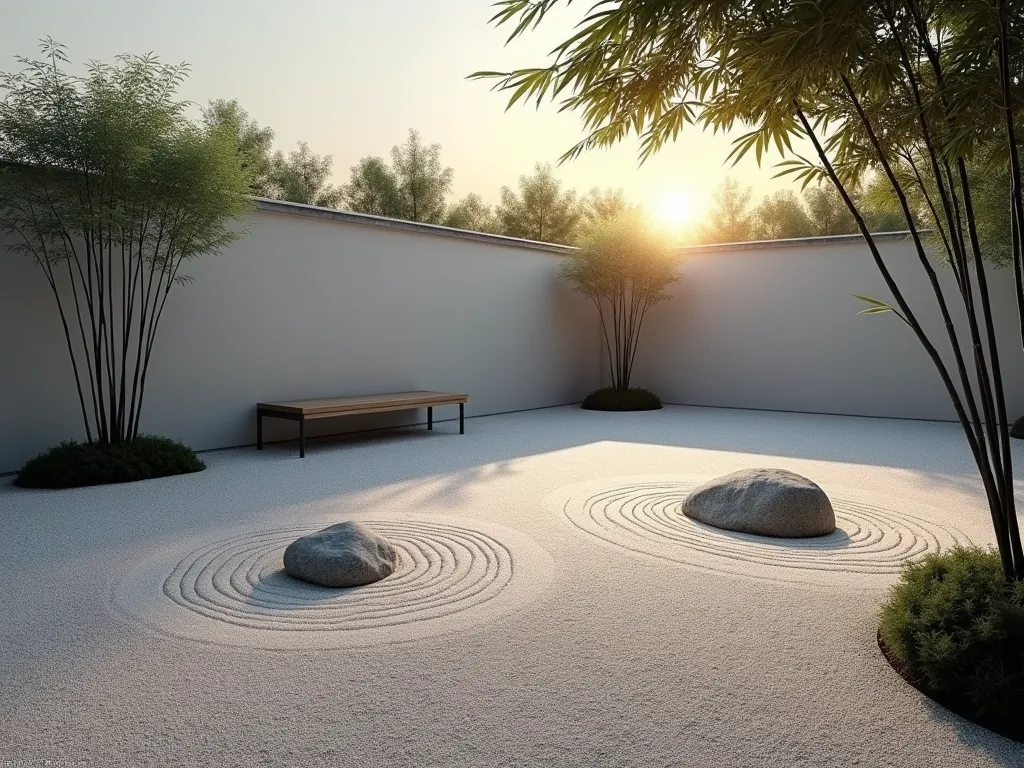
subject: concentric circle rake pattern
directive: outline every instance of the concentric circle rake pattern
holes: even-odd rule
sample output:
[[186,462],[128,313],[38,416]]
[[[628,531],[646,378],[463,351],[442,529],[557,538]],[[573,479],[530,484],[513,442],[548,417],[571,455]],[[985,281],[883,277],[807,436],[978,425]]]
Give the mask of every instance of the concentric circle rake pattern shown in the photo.
[[686,565],[758,578],[809,584],[843,584],[867,588],[882,587],[893,582],[905,562],[959,544],[971,544],[966,534],[946,522],[893,511],[865,503],[832,498],[838,529],[828,536],[804,539],[781,539],[724,531],[688,518],[681,512],[685,497],[698,483],[678,481],[651,481],[575,488],[567,500],[563,495],[560,508],[575,526],[621,548]]
[[494,597],[512,578],[512,555],[500,543],[471,530],[423,523],[373,522],[373,530],[393,542],[400,552],[400,566],[391,577],[362,587],[346,589],[321,588],[292,579],[281,570],[283,549],[293,540],[312,531],[304,529],[282,529],[234,538],[188,555],[164,582],[164,593],[181,605],[202,614],[244,626],[281,630],[350,630],[446,616]]
[[[400,562],[394,574],[376,583],[348,589],[330,589],[298,581],[283,573],[283,549],[297,538],[323,527],[270,529],[225,539],[192,551],[174,565],[164,564],[161,593],[192,616],[159,622],[158,629],[211,642],[272,647],[338,647],[377,643],[442,633],[501,611],[509,610],[519,592],[547,576],[546,554],[509,532],[517,552],[496,538],[473,528],[433,521],[365,520],[373,530],[391,541],[400,552]],[[115,599],[135,615],[153,613],[139,608],[143,596],[138,587],[115,588]],[[542,571],[533,575],[519,573],[520,565]]]

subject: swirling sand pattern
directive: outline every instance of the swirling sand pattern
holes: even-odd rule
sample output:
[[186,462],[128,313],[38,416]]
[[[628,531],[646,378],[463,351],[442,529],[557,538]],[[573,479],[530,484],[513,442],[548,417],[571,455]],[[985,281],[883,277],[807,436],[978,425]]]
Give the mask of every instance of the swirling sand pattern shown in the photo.
[[904,563],[932,552],[939,552],[957,544],[970,545],[970,539],[961,530],[943,520],[941,513],[929,518],[894,511],[861,502],[832,498],[838,530],[827,536],[804,539],[780,539],[726,531],[690,519],[681,512],[685,498],[699,483],[686,481],[625,482],[581,485],[550,498],[573,525],[611,545],[679,564],[736,575],[791,583],[840,585],[866,589],[883,588],[894,582]]
[[[517,607],[525,591],[542,584],[550,567],[544,552],[510,530],[497,537],[468,526],[424,520],[363,520],[367,525],[392,542],[400,552],[400,564],[392,575],[376,583],[348,589],[332,589],[296,581],[283,572],[282,555],[288,543],[323,526],[264,530],[224,539],[193,550],[163,572],[159,593],[189,613],[185,618],[177,611],[164,621],[153,622],[152,612],[139,605],[144,598],[128,577],[115,590],[115,601],[160,631],[217,643],[271,647],[345,647],[408,639],[447,632]],[[138,581],[152,583],[153,566],[148,576],[135,574]]]

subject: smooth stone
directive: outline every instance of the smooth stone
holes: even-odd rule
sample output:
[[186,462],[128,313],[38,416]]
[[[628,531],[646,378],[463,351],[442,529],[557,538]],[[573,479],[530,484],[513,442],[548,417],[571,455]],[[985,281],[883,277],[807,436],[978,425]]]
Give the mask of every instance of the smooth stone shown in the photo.
[[392,574],[399,561],[399,552],[390,542],[376,534],[366,526],[356,522],[343,522],[298,539],[287,546],[283,556],[285,572],[294,578],[323,586],[336,588],[360,586],[378,581]]
[[774,537],[801,538],[828,535],[836,529],[835,516],[830,500],[822,489],[812,481],[795,473],[780,469],[752,469],[737,472],[709,481],[693,491],[684,502],[683,511],[686,516],[715,527],[738,532]]

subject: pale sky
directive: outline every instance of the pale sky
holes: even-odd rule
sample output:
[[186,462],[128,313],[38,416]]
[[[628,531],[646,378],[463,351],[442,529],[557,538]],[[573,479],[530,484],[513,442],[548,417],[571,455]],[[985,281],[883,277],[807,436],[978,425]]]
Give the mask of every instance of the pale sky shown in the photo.
[[[167,62],[187,61],[193,70],[180,95],[201,104],[212,98],[237,98],[258,122],[275,128],[278,148],[287,151],[304,139],[316,153],[333,155],[336,184],[347,181],[350,167],[366,154],[388,157],[391,146],[404,140],[409,128],[417,128],[426,142],[442,144],[442,162],[454,169],[454,196],[477,192],[490,204],[498,201],[501,185],[511,186],[538,161],[553,163],[584,134],[577,114],[558,114],[554,104],[505,110],[506,94],[492,93],[487,82],[465,80],[469,72],[537,65],[591,4],[579,0],[527,38],[504,46],[508,30],[487,25],[493,11],[489,0],[189,0],[38,0],[17,4],[17,13],[5,12],[0,27],[0,70],[15,69],[14,54],[36,55],[38,39],[48,35],[67,45],[73,61],[109,60],[117,54],[154,52]],[[656,211],[666,197],[688,199],[695,212],[706,205],[713,189],[728,174],[754,189],[754,201],[789,182],[772,179],[777,156],[770,156],[759,170],[752,157],[733,169],[726,165],[730,139],[685,129],[679,140],[638,169],[636,142],[586,155],[555,170],[559,178],[582,194],[593,187],[622,188],[630,199]]]

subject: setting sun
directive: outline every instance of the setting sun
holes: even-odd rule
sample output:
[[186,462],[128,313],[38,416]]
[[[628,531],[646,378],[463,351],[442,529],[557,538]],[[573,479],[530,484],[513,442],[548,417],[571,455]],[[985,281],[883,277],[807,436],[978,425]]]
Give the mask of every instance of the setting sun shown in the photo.
[[693,217],[695,210],[693,198],[687,190],[679,189],[667,191],[659,198],[657,205],[657,216],[665,224],[676,227],[686,224]]

